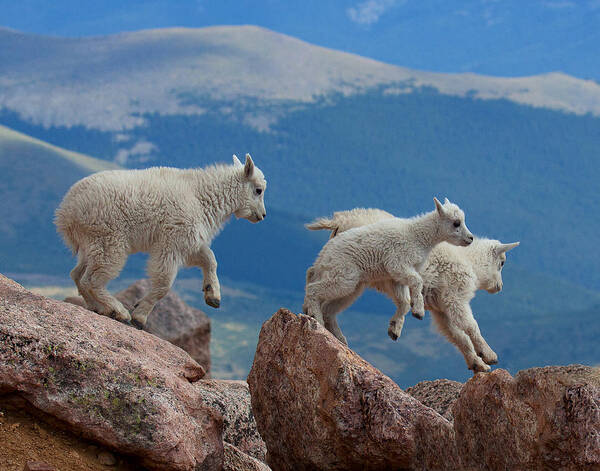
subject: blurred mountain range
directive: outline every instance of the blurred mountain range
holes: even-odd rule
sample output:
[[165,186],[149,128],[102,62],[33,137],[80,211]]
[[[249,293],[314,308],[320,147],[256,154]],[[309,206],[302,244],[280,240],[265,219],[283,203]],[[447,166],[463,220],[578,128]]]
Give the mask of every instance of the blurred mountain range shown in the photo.
[[52,2],[37,0],[0,0],[3,25],[29,32],[71,37],[108,35],[124,31],[160,28],[169,26],[200,27],[215,25],[257,25],[327,47],[354,53],[389,63],[420,69],[444,72],[471,72],[500,76],[525,76],[560,71],[575,76],[600,80],[600,64],[598,60],[597,45],[600,39],[600,3],[596,0],[501,0],[464,0],[457,2],[438,0],[335,0],[324,2],[317,0],[179,0],[175,2],[167,0],[107,0],[93,3],[76,0],[56,0]]

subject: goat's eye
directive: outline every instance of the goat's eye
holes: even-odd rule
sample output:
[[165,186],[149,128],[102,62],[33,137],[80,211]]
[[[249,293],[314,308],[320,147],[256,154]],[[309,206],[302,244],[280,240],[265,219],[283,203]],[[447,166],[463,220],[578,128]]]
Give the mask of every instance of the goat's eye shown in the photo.
[[256,188],[255,192],[256,192],[257,195],[261,195],[261,194],[263,190],[260,188]]
[[455,220],[453,224],[454,226],[454,227],[458,228],[461,224],[460,220]]
[[501,261],[500,267],[503,267],[505,263],[505,261]]

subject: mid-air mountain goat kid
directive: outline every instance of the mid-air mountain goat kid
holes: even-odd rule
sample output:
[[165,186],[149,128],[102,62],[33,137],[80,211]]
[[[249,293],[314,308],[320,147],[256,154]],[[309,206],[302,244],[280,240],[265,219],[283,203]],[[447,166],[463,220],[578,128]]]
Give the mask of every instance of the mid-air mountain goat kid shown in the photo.
[[408,287],[413,314],[421,319],[424,315],[423,282],[419,273],[433,247],[444,240],[456,245],[468,246],[473,240],[473,236],[465,225],[463,210],[446,199],[443,205],[434,197],[436,209],[429,213],[409,219],[394,218],[381,220],[367,226],[356,227],[331,238],[320,252],[314,264],[307,271],[305,296],[303,308],[304,312],[314,317],[342,342],[348,344],[337,323],[336,314],[350,305],[363,291],[370,284],[392,279],[398,289],[397,297],[403,296],[404,285]]
[[[471,310],[470,303],[478,290],[485,290],[491,293],[499,292],[503,285],[501,272],[506,260],[506,252],[519,245],[519,242],[504,244],[498,241],[478,237],[467,247],[455,247],[446,243],[439,244],[433,248],[421,272],[423,278],[425,307],[430,311],[439,330],[461,351],[469,368],[475,371],[489,371],[489,364],[497,363],[497,356],[481,335],[478,325]],[[385,219],[395,218],[392,214],[378,209],[358,209],[336,212],[331,219],[321,218],[305,226],[312,230],[332,230],[331,237],[353,228],[370,224]],[[373,283],[369,286],[389,296],[397,306],[397,311],[390,321],[388,335],[395,341],[401,334],[405,316],[410,308],[408,292],[405,287],[401,297],[397,295],[399,291],[392,279]]]
[[[55,222],[66,243],[78,257],[78,263],[71,272],[71,276],[90,310],[142,328],[155,304],[167,294],[180,266],[199,266],[203,271],[203,289],[206,304],[216,308],[220,306],[220,286],[216,271],[217,263],[210,246],[211,242],[231,215],[257,223],[265,218],[264,194],[266,183],[263,173],[255,166],[250,155],[246,154],[245,166],[233,155],[233,165],[218,164],[202,169],[182,169],[157,167],[141,170],[120,170],[99,172],[76,182],[67,193],[56,212]],[[137,304],[131,316],[124,306],[107,291],[106,284],[120,273],[130,253],[149,252],[147,271],[151,281],[151,291]]]

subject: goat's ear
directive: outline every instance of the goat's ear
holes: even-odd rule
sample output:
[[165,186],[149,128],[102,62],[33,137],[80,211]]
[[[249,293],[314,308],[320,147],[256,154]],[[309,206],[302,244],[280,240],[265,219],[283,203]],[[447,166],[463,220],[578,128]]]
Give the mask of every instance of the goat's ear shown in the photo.
[[508,251],[520,245],[520,242],[514,242],[516,243],[499,244],[495,249],[496,254],[499,255]]
[[247,153],[245,157],[244,174],[246,178],[250,178],[252,175],[254,171],[254,164],[250,154]]
[[451,203],[450,202],[446,196],[444,203],[445,204]]
[[442,216],[445,214],[444,211],[442,204],[439,201],[435,196],[434,199],[433,197],[435,203],[437,212]]
[[235,154],[233,154],[233,162],[235,166],[243,167],[241,166],[243,166],[241,162]]

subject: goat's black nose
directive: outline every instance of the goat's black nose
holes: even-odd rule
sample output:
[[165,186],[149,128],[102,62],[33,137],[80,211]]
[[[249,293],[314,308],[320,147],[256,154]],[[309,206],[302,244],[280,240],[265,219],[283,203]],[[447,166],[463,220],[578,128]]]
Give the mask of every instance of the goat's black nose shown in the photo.
[[266,218],[266,213],[263,213],[262,217],[264,218],[262,219]]
[[468,238],[470,241],[473,241],[474,239],[473,235],[469,235]]

